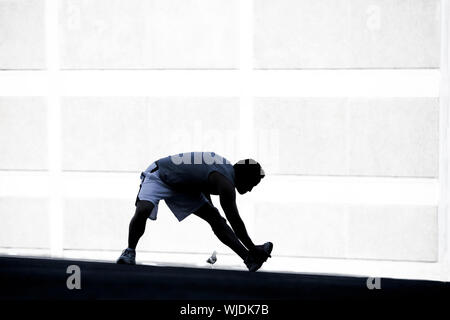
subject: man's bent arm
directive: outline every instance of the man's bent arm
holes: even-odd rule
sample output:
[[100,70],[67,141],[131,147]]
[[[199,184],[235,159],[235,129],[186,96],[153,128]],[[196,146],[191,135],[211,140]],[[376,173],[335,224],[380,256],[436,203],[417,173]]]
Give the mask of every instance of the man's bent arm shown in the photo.
[[229,191],[221,192],[219,196],[221,205],[230,224],[236,235],[239,239],[249,250],[254,248],[254,244],[250,238],[248,234],[244,223],[239,215],[235,200],[236,196],[234,191],[227,190]]

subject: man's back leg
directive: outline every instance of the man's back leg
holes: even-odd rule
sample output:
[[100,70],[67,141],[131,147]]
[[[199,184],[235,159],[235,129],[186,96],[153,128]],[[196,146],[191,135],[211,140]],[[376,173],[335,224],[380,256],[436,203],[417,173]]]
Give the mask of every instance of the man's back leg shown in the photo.
[[117,263],[122,264],[135,264],[135,251],[137,244],[139,240],[142,236],[144,234],[147,220],[151,213],[154,207],[153,202],[143,200],[139,200],[136,204],[136,210],[134,215],[130,222],[129,227],[128,248],[123,251],[122,254],[117,261]]

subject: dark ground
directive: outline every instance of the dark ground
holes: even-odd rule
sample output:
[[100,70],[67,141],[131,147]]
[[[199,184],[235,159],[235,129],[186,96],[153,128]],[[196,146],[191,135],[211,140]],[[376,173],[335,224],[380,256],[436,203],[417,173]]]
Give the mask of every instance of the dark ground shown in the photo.
[[[117,265],[113,263],[9,257],[0,257],[0,300],[18,303],[10,300],[30,301],[57,300],[61,302],[69,300],[136,300],[147,301],[151,300],[153,304],[176,300],[177,310],[185,303],[201,305],[216,302],[257,304],[272,303],[278,305],[289,300],[291,309],[302,303],[308,302],[317,304],[318,308],[328,302],[350,305],[358,304],[375,307],[381,303],[404,303],[412,307],[416,304],[448,302],[450,286],[446,282],[401,280],[381,278],[381,289],[369,290],[366,285],[367,278],[338,276],[260,272],[252,273],[248,272],[191,268],[150,266],[139,265],[135,266]],[[71,274],[65,273],[69,265],[78,265],[81,270],[81,289],[68,290],[66,282]]]

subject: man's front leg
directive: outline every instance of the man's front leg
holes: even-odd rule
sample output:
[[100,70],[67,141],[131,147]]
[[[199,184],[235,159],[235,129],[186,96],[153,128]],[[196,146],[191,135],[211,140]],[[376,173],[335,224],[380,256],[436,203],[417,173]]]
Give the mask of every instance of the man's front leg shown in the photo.
[[234,232],[223,217],[222,217],[217,209],[210,204],[208,203],[193,213],[209,223],[214,233],[220,241],[229,247],[244,260],[248,257],[248,251],[239,240]]

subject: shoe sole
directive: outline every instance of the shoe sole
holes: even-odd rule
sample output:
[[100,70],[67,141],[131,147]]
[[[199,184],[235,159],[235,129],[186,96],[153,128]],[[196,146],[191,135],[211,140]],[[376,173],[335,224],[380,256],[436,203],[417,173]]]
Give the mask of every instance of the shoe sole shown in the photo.
[[129,263],[124,260],[125,259],[120,259],[120,257],[116,262],[116,264],[130,265],[134,265],[136,264],[135,262]]

